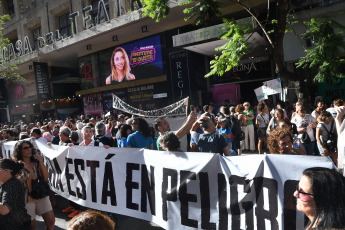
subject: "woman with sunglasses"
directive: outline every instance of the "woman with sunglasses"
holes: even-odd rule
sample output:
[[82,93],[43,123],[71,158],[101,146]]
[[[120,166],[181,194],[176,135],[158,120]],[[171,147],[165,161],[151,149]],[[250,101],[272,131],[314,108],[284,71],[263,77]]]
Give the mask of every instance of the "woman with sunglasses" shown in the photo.
[[345,179],[341,174],[334,170],[326,168],[316,167],[304,170],[303,174],[300,180],[294,195],[297,199],[297,209],[305,214],[310,221],[306,229],[345,229]]
[[50,230],[54,229],[55,219],[54,213],[52,209],[51,203],[48,196],[41,199],[33,199],[30,195],[32,185],[31,180],[37,178],[38,174],[46,181],[49,177],[49,173],[43,162],[43,158],[33,146],[31,142],[25,140],[17,142],[14,148],[13,155],[15,160],[19,161],[23,161],[25,164],[25,169],[23,175],[19,178],[22,182],[26,190],[25,200],[26,202],[26,208],[28,213],[31,217],[31,230],[36,230],[36,215],[41,215],[46,225],[46,229]]
[[21,230],[30,229],[30,217],[27,213],[25,206],[25,189],[23,185],[16,177],[24,168],[24,163],[15,161],[11,159],[0,159],[0,183],[2,184],[0,187],[0,229],[5,230]]

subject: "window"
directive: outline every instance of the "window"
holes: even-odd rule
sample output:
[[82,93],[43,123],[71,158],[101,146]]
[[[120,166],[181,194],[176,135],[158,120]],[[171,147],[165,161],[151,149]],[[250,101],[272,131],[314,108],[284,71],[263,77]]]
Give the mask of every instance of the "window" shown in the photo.
[[41,38],[41,27],[39,27],[37,28],[32,30],[32,34],[33,40],[34,42],[33,47],[35,50],[38,49],[38,40],[37,40],[40,36]]
[[64,36],[68,37],[72,35],[71,24],[71,20],[69,18],[69,14],[67,13],[58,17],[59,21],[59,27],[60,35],[66,37]]
[[8,13],[10,16],[14,15],[15,11],[14,12],[14,7],[13,0],[7,0],[7,5]]

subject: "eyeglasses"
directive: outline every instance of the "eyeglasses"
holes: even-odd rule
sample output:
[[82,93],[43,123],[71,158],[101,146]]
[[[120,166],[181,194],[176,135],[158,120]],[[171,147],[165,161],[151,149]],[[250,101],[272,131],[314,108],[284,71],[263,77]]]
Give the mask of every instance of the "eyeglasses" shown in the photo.
[[250,105],[244,105],[246,107]]
[[297,199],[298,198],[303,201],[307,201],[310,200],[310,196],[313,196],[313,194],[307,193],[302,190],[297,187],[299,186],[296,186],[297,195]]
[[1,169],[0,172],[3,172],[9,170],[7,169]]
[[23,147],[23,150],[27,150],[33,148],[30,146],[28,147]]

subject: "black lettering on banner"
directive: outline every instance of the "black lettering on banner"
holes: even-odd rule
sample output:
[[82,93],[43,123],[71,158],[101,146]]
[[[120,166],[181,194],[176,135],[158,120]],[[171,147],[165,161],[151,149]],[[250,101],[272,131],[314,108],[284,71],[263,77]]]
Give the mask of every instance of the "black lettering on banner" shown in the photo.
[[79,187],[76,187],[77,197],[82,199],[85,200],[86,200],[86,186],[84,181],[79,171],[79,165],[81,169],[81,170],[85,171],[85,167],[84,160],[82,159],[74,159],[75,171],[77,177],[81,185],[81,192]]
[[254,205],[252,201],[242,202],[242,207],[245,211],[245,216],[246,230],[254,230],[254,220],[253,207]]
[[225,175],[219,173],[218,176],[218,190],[219,210],[219,228],[220,230],[224,230],[228,229],[228,221],[227,202],[227,184]]
[[[278,211],[277,194],[278,196],[278,185],[276,180],[268,178],[258,177],[254,179],[254,183],[256,194],[256,204],[255,213],[257,220],[257,229],[265,229],[265,219],[269,220],[271,223],[271,230],[276,230],[279,228],[277,219]],[[265,202],[268,202],[269,210],[265,210],[264,207],[264,202],[265,204],[263,189],[265,188],[269,189],[268,190],[268,200]]]
[[69,166],[67,165],[72,164],[73,164],[73,160],[70,158],[64,158],[66,159],[65,174],[66,179],[67,183],[67,187],[70,195],[74,196],[75,197],[76,197],[76,193],[71,189],[70,180],[74,180],[74,174],[69,173]]
[[[108,196],[110,197],[112,207],[117,205],[116,196],[115,184],[114,181],[112,163],[110,162],[105,162],[104,176],[103,179],[102,198],[102,204],[107,204]],[[108,189],[109,187],[109,191]]]
[[[167,201],[171,201],[173,202],[177,201],[177,190],[176,192],[177,186],[177,170],[167,168],[163,168],[163,172],[162,191],[162,205],[163,220],[167,221]],[[168,188],[169,182],[168,178],[171,178],[171,189],[170,193],[167,192]]]
[[125,182],[126,190],[126,207],[130,209],[137,210],[138,210],[139,206],[138,204],[132,202],[133,193],[133,189],[137,189],[139,188],[139,184],[138,182],[134,182],[132,181],[133,177],[133,170],[139,170],[139,164],[131,163],[127,163],[126,170],[126,184]]
[[284,229],[296,229],[296,199],[293,195],[296,190],[296,186],[298,185],[298,181],[294,180],[286,180],[284,184],[284,206],[283,210],[284,216]]
[[56,158],[53,158],[53,160],[55,171],[55,175],[57,175],[56,180],[55,188],[59,189],[60,186],[60,190],[63,192],[64,192],[63,185],[62,187],[61,177],[62,171],[58,163]]
[[181,170],[180,173],[180,178],[179,197],[180,201],[181,223],[183,225],[196,228],[198,227],[198,221],[193,219],[190,219],[188,215],[189,213],[189,209],[188,202],[197,202],[197,197],[195,194],[191,194],[187,193],[187,180],[196,180],[196,173],[188,171]]
[[199,172],[198,174],[200,182],[199,186],[200,188],[200,192],[201,212],[201,228],[204,229],[216,229],[216,224],[214,223],[210,223],[210,199],[209,182],[208,173],[206,172]]
[[[230,188],[230,209],[232,216],[232,224],[231,229],[240,229],[241,220],[241,216],[239,203],[238,196],[238,186],[239,184],[244,186],[243,192],[245,193],[249,193],[251,192],[250,185],[250,180],[246,180],[244,177],[240,177],[235,175],[231,175],[229,178]],[[243,205],[243,203],[248,203],[243,201],[242,206],[243,208],[243,206],[247,207],[243,209],[247,210],[251,213],[246,213],[246,229],[253,229],[253,215],[249,215],[253,213],[252,208],[254,207],[249,205],[254,203],[253,202],[249,202],[249,204],[247,204]],[[250,210],[249,208],[251,208],[251,212]]]
[[[147,168],[145,164],[141,165],[141,212],[147,212],[147,198],[148,196],[151,212],[152,215],[155,215],[155,183],[154,170],[154,166],[150,166],[150,172],[151,178],[149,179]],[[150,183],[151,180],[151,185]]]
[[96,181],[96,176],[97,176],[96,172],[96,168],[100,167],[99,166],[99,161],[93,161],[87,160],[87,167],[90,167],[91,190],[92,202],[97,202],[97,198]]
[[56,175],[55,168],[54,169],[53,165],[49,158],[46,158],[45,165],[49,173],[49,180],[51,185],[55,188],[56,188],[55,179],[55,173]]

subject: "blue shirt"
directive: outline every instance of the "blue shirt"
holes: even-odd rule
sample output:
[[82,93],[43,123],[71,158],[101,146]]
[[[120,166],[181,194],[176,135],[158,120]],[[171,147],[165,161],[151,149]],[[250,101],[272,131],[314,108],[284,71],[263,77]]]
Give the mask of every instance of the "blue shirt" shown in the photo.
[[[222,129],[222,128],[217,129],[219,134],[222,135],[223,133],[228,134],[232,134],[231,129],[232,128],[228,127],[228,130],[225,128]],[[228,144],[231,143],[231,139],[226,138]]]
[[121,140],[117,140],[119,144],[118,147],[127,147],[127,140],[124,136]]
[[[129,146],[135,148],[145,148],[150,149],[150,145],[153,144],[153,139],[151,136],[147,137],[143,137],[145,136],[140,132],[136,131],[135,133],[129,135],[127,139],[127,146]],[[133,137],[135,139],[135,143],[133,139]]]

